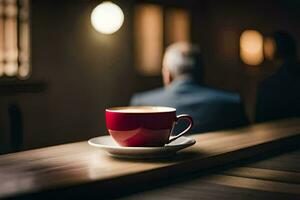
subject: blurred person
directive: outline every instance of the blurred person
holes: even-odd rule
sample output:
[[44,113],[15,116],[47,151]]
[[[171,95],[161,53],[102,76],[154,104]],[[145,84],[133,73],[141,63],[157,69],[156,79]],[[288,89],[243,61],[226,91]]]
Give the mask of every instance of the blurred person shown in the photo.
[[[201,51],[198,46],[188,43],[183,42],[170,45],[166,50],[163,60],[162,74],[164,87],[134,95],[131,101],[131,105],[150,105],[176,107],[178,115],[185,113],[191,115],[194,121],[193,133],[197,133],[217,130],[236,127],[247,124],[247,121],[243,111],[240,96],[237,94],[233,93],[211,88],[203,84],[203,77],[204,71]],[[182,127],[185,125],[181,123]]]
[[278,70],[271,76],[265,80],[259,85],[257,93],[256,112],[256,121],[260,122],[291,117],[300,117],[300,66],[297,57],[297,52],[295,40],[289,33],[282,31],[278,31],[273,33],[270,37],[265,40],[264,50],[266,59],[269,60],[273,68]]

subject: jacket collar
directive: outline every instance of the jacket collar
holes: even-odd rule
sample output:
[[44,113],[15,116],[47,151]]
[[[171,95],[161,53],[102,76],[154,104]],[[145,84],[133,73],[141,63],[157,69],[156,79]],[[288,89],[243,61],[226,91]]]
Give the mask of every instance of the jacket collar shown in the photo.
[[187,85],[193,85],[195,84],[200,85],[190,76],[183,76],[179,77],[175,80],[169,85],[164,88],[167,90],[175,90],[179,88],[183,87]]

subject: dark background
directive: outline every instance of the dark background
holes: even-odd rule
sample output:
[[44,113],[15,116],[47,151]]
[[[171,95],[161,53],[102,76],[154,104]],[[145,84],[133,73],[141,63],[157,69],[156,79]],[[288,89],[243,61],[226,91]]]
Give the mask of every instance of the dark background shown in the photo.
[[[205,61],[205,83],[211,86],[241,93],[248,116],[252,118],[257,83],[267,75],[266,64],[256,67],[250,67],[243,64],[239,57],[239,36],[246,29],[256,29],[265,35],[279,29],[289,31],[296,39],[299,47],[300,26],[300,1],[285,0],[275,1],[263,1],[253,0],[235,1],[231,0],[221,1],[215,0],[187,1],[115,1],[122,9],[125,15],[125,22],[119,31],[111,35],[103,35],[94,30],[90,22],[90,14],[95,6],[102,2],[94,0],[31,0],[31,40],[32,74],[30,78],[22,83],[44,83],[45,88],[37,92],[28,91],[18,92],[0,93],[0,152],[9,152],[11,139],[8,113],[8,109],[11,104],[17,103],[22,111],[24,143],[23,149],[27,149],[87,139],[105,133],[104,109],[113,106],[127,105],[133,93],[161,86],[161,77],[147,77],[139,75],[133,63],[133,10],[135,5],[142,2],[152,2],[162,4],[166,7],[184,7],[191,11],[192,25],[191,35],[192,41],[201,45]],[[14,80],[0,80],[0,86]]]

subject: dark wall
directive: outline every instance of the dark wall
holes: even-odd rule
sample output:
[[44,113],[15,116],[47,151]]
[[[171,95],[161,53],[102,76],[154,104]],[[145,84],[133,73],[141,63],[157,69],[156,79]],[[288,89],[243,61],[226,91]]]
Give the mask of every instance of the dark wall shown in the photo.
[[[134,92],[161,86],[160,77],[143,77],[136,72],[133,63],[132,18],[134,1],[114,1],[122,7],[125,14],[125,21],[121,29],[113,35],[106,36],[96,32],[90,24],[90,12],[100,2],[91,0],[42,0],[32,0],[32,42],[32,72],[31,81],[40,80],[46,83],[47,88],[44,92],[36,93],[20,93],[7,96],[2,95],[0,99],[0,151],[8,150],[8,144],[10,140],[8,122],[6,114],[8,106],[13,102],[17,102],[22,110],[24,122],[24,143],[25,149],[87,139],[105,133],[104,114],[104,109],[111,106],[120,105],[127,105],[131,96]],[[259,68],[249,68],[240,62],[238,54],[238,46],[239,36],[243,29],[254,28],[265,34],[277,29],[285,29],[291,31],[293,35],[299,39],[299,4],[295,1],[226,1],[208,0],[206,1],[186,1],[185,4],[192,8],[193,21],[192,34],[193,41],[199,43],[202,47],[206,65],[206,71],[205,80],[207,84],[228,90],[240,92],[245,100],[248,112],[251,116],[256,85],[263,75]],[[172,5],[172,0],[167,2]]]
[[[123,27],[117,33],[108,36],[100,34],[93,29],[90,23],[90,14],[92,10],[99,2],[95,1],[72,0],[66,1],[54,1],[50,0],[44,1],[33,0],[31,9],[32,35],[32,72],[31,80],[43,80],[47,86],[46,92],[32,94],[19,94],[1,97],[1,104],[4,114],[10,102],[15,101],[20,105],[23,112],[24,126],[24,146],[28,148],[84,139],[104,133],[105,128],[104,119],[104,108],[116,105],[126,105],[131,95],[137,87],[134,87],[137,77],[132,64],[132,45],[131,30],[132,22],[129,10],[131,5],[119,2],[126,16]],[[4,121],[2,143],[9,143],[8,133],[9,129]]]
[[[262,63],[259,67],[250,67],[243,64],[239,58],[239,38],[242,32],[246,29],[255,29],[259,31],[264,35],[269,34],[277,30],[285,30],[290,32],[296,39],[300,47],[300,29],[299,25],[300,19],[300,2],[291,0],[280,0],[274,1],[268,0],[264,1],[252,0],[253,1],[246,0],[242,1],[232,0],[221,1],[215,0],[209,0],[205,1],[198,1],[196,6],[194,6],[194,17],[193,36],[194,40],[202,46],[204,57],[206,64],[206,72],[205,79],[207,84],[227,90],[236,91],[240,93],[245,103],[248,116],[252,119],[254,112],[256,89],[258,83],[269,75],[272,70],[266,63]],[[298,57],[300,55],[298,50]]]

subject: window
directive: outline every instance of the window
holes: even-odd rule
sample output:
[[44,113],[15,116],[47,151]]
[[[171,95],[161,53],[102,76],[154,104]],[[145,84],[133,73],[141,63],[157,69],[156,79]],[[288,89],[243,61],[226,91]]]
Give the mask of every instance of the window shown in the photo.
[[165,25],[166,29],[166,43],[167,45],[171,44],[175,42],[186,41],[186,42],[190,41],[190,16],[188,12],[184,9],[176,8],[178,9],[168,9],[166,12],[166,21]]
[[157,5],[147,4],[143,4],[136,7],[135,14],[135,27],[134,31],[135,37],[135,65],[140,73],[146,75],[160,75],[160,67],[162,58],[163,50],[163,12],[161,7]]
[[179,8],[169,8],[163,9],[162,5],[150,4],[141,4],[135,7],[134,26],[134,35],[135,61],[135,65],[140,74],[147,76],[155,76],[160,75],[161,71],[161,65],[164,48],[164,44],[168,45],[175,42],[184,41],[190,41],[190,18],[189,13],[187,10]]
[[29,12],[29,0],[0,0],[0,77],[17,77],[20,79],[25,79],[29,77],[31,69],[30,68],[30,35]]

